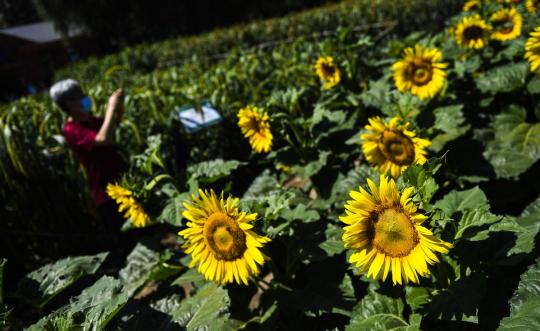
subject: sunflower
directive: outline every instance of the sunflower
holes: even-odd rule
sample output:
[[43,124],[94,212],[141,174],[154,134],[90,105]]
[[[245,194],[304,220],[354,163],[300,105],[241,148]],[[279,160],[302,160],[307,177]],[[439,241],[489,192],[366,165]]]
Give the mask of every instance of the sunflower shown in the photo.
[[479,0],[470,0],[466,2],[463,7],[463,11],[467,11],[467,12],[471,11],[475,11],[480,9],[481,7],[481,1]]
[[481,18],[479,14],[473,14],[475,15],[463,17],[461,21],[456,26],[451,29],[451,33],[455,39],[458,45],[469,48],[480,49],[487,46],[492,27]]
[[492,33],[491,38],[495,40],[504,41],[513,40],[521,35],[522,25],[523,20],[521,14],[517,12],[515,8],[504,8],[499,10],[492,14],[490,20],[496,27]]
[[272,146],[273,136],[270,130],[269,115],[256,107],[249,107],[241,108],[237,116],[239,120],[238,124],[245,138],[248,138],[251,146],[257,153],[268,152],[271,150]]
[[362,148],[368,162],[375,166],[382,174],[391,174],[395,179],[410,165],[414,163],[422,164],[426,162],[426,157],[427,153],[425,149],[432,143],[428,140],[417,137],[415,133],[408,130],[409,122],[403,125],[399,125],[399,117],[392,118],[387,125],[382,121],[380,117],[369,118],[369,124],[365,126],[365,129],[371,131],[360,136],[363,141]]
[[402,92],[409,91],[413,94],[418,96],[422,101],[432,97],[441,90],[445,83],[446,73],[443,69],[447,67],[447,63],[439,62],[442,58],[442,53],[436,48],[431,49],[416,45],[414,49],[410,47],[405,49],[403,59],[393,64],[394,79],[398,90]]
[[192,196],[193,201],[184,203],[185,210],[182,215],[189,220],[186,228],[178,233],[187,241],[183,244],[186,254],[193,256],[189,267],[193,267],[198,264],[198,271],[207,279],[222,284],[234,282],[247,285],[249,276],[259,274],[259,265],[263,264],[266,258],[258,249],[271,240],[267,237],[259,236],[252,230],[253,225],[249,223],[256,219],[257,214],[249,214],[242,212],[236,207],[238,200],[228,197],[225,201],[222,194],[220,199],[211,189],[210,192],[199,190],[199,197]]
[[538,6],[538,0],[527,0],[525,4],[525,6],[528,12],[534,14],[537,12]]
[[134,199],[134,195],[132,191],[125,188],[119,185],[109,183],[106,189],[107,193],[111,198],[115,200],[119,207],[118,211],[121,212],[125,211],[124,216],[125,218],[130,220],[133,226],[139,228],[144,227],[150,224],[150,218],[145,212],[142,206]]
[[320,80],[324,83],[323,88],[325,89],[329,89],[336,85],[340,82],[341,77],[341,73],[339,68],[334,62],[334,58],[327,56],[325,57],[319,57],[315,65],[315,73],[319,76]]
[[379,188],[369,178],[367,182],[371,192],[359,187],[359,191],[351,191],[349,196],[353,199],[345,203],[346,215],[339,218],[345,224],[343,238],[345,247],[352,251],[349,261],[363,272],[367,271],[367,276],[372,278],[385,280],[391,270],[393,283],[405,284],[409,281],[419,283],[419,276],[427,276],[430,272],[427,265],[439,262],[434,252],[447,253],[452,245],[439,239],[429,230],[421,225],[428,217],[417,211],[417,207],[411,200],[411,196],[414,191],[413,187],[408,187],[401,193],[393,180],[381,175]]
[[540,67],[540,26],[537,26],[534,31],[530,33],[530,36],[527,41],[525,45],[525,58],[530,62],[531,70],[532,72],[536,72]]

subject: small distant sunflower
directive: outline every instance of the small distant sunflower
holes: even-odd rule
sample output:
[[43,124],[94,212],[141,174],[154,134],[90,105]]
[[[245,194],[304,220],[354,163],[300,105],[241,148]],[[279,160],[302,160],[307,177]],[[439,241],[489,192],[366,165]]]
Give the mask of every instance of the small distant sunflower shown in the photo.
[[537,26],[533,32],[531,32],[529,37],[525,45],[525,57],[530,63],[532,73],[533,72],[537,72],[540,67],[540,26]]
[[421,164],[426,162],[427,151],[425,149],[432,143],[428,140],[417,137],[415,133],[408,130],[409,122],[402,125],[399,124],[399,117],[394,117],[386,124],[378,117],[369,118],[369,124],[365,126],[365,129],[371,131],[360,136],[363,141],[362,145],[362,149],[368,162],[373,165],[383,174],[391,174],[395,179],[409,166],[416,163]]
[[146,213],[140,203],[135,200],[133,192],[119,185],[109,183],[106,189],[107,193],[111,198],[115,200],[119,207],[118,211],[121,212],[125,211],[124,216],[127,219],[129,219],[133,226],[139,228],[144,227],[150,224],[150,217]]
[[537,12],[538,8],[538,0],[527,0],[525,4],[525,6],[528,12],[534,14]]
[[458,45],[469,48],[480,49],[486,47],[491,33],[492,27],[481,18],[477,13],[473,15],[464,17],[456,26],[451,29],[451,33],[455,39]]
[[252,107],[248,106],[239,110],[238,116],[238,124],[245,138],[249,139],[249,142],[255,152],[259,153],[271,151],[272,146],[273,136],[270,129],[269,117],[267,113],[256,107]]
[[266,237],[260,236],[254,232],[252,222],[256,219],[257,214],[248,214],[244,212],[240,212],[237,206],[238,200],[229,197],[225,200],[222,194],[219,199],[212,190],[208,191],[199,190],[199,197],[192,195],[192,201],[183,203],[185,210],[182,215],[188,220],[186,228],[178,233],[186,240],[183,246],[187,255],[191,253],[192,259],[189,266],[192,268],[198,264],[198,271],[207,279],[222,284],[234,282],[247,285],[249,277],[259,273],[259,266],[264,264],[266,257],[260,252],[260,248],[271,240]]
[[345,247],[353,252],[349,259],[349,263],[353,264],[363,272],[367,272],[368,277],[385,280],[391,270],[393,284],[404,284],[409,281],[419,283],[419,275],[424,277],[430,274],[428,264],[432,265],[440,261],[433,252],[446,253],[453,245],[443,241],[437,237],[428,229],[421,225],[428,217],[417,211],[417,207],[410,199],[415,188],[409,186],[401,193],[393,180],[381,175],[379,188],[369,178],[367,182],[371,192],[359,187],[359,191],[351,191],[349,196],[353,199],[346,202],[346,216],[339,217],[341,221],[345,223],[343,238]]
[[409,91],[413,94],[418,96],[422,100],[432,98],[435,94],[439,92],[444,85],[446,76],[444,69],[449,64],[440,62],[442,58],[442,53],[436,48],[431,49],[416,45],[414,49],[410,47],[405,49],[403,59],[393,64],[394,78],[398,90],[402,92]]
[[499,10],[492,14],[490,20],[494,25],[495,27],[491,36],[492,39],[501,41],[505,41],[512,40],[520,36],[521,34],[523,20],[521,14],[514,8],[504,8]]
[[324,83],[323,88],[325,89],[329,89],[336,85],[340,82],[341,77],[341,73],[339,67],[334,63],[334,59],[328,55],[324,57],[319,57],[315,65],[315,73],[319,76],[320,80]]
[[476,11],[480,9],[482,4],[480,0],[470,0],[466,2],[463,7],[463,11],[467,11],[468,12],[472,11]]

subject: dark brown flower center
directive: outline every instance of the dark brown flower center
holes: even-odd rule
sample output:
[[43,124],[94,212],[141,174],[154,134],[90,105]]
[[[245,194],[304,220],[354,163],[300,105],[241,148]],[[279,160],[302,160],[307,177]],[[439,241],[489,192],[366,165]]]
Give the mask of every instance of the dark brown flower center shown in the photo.
[[322,63],[322,66],[321,66],[323,73],[327,76],[333,76],[336,70],[335,65],[334,65],[330,63]]
[[414,144],[411,139],[401,132],[397,131],[389,130],[384,131],[380,140],[379,141],[379,148],[384,156],[392,162],[399,165],[409,165],[413,163],[415,158]]
[[405,74],[408,80],[413,82],[416,86],[422,86],[428,83],[432,80],[433,72],[432,62],[421,59],[414,59],[407,67],[405,70]]
[[474,25],[468,27],[464,29],[463,34],[464,38],[467,40],[474,40],[483,38],[484,34],[484,30],[483,28],[479,26]]
[[205,241],[207,245],[213,253],[218,260],[232,261],[241,258],[247,248],[246,243],[246,236],[243,230],[239,226],[237,222],[227,215],[223,213],[215,213],[209,216],[204,226],[203,233]]

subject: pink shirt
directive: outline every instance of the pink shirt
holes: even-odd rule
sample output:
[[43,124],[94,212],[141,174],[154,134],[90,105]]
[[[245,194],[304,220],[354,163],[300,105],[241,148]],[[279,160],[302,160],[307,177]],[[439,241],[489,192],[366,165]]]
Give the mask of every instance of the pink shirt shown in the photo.
[[115,146],[95,146],[95,138],[103,122],[103,118],[91,117],[90,120],[83,122],[68,121],[64,123],[64,135],[75,157],[83,166],[87,175],[90,192],[93,198],[98,206],[110,199],[106,193],[106,187],[109,182],[113,182],[119,179],[122,173],[127,170],[127,165],[118,152]]

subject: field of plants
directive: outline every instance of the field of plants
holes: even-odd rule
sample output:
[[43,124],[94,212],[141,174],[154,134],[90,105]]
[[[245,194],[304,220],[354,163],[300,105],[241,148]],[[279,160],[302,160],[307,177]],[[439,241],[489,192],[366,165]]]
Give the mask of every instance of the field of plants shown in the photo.
[[[120,86],[126,91],[126,111],[115,140],[130,164],[129,172],[106,189],[126,217],[121,231],[133,241],[133,247],[109,247],[114,238],[100,222],[88,192],[84,172],[69,151],[62,135],[63,114],[45,94],[0,106],[1,243],[0,257],[0,327],[10,330],[249,330],[253,329],[378,330],[463,329],[540,330],[540,257],[537,237],[540,227],[540,3],[534,0],[400,1],[352,0],[285,17],[219,30],[202,35],[134,47],[103,58],[91,59],[56,73],[58,79],[70,77],[79,80],[93,101],[95,113],[103,114],[109,94]],[[187,132],[177,117],[183,106],[212,103],[224,120],[197,132]]]

